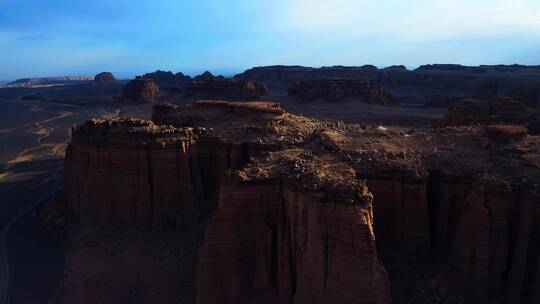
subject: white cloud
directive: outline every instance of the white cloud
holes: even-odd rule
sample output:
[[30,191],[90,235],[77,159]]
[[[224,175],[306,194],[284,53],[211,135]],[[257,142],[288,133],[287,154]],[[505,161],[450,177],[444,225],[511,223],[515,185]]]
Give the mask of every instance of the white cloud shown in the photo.
[[428,40],[449,38],[462,35],[481,36],[491,36],[513,32],[540,33],[540,1],[536,0],[384,0],[377,1],[356,0],[299,0],[283,6],[277,16],[278,28],[282,30],[293,30],[309,33],[319,34],[324,33],[338,33],[344,37],[376,35],[382,37],[395,37],[399,39]]

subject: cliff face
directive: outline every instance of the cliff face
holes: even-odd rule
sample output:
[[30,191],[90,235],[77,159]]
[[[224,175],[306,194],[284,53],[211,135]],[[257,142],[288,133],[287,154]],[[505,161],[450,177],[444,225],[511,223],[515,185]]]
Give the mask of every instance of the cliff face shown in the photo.
[[[288,114],[275,103],[200,101],[191,106],[155,105],[153,122],[126,119],[90,121],[74,129],[66,155],[66,191],[69,203],[84,223],[120,221],[140,228],[158,231],[171,228],[180,231],[198,221],[205,221],[205,231],[199,252],[197,284],[198,303],[249,303],[254,301],[280,303],[384,303],[405,301],[414,288],[427,291],[426,303],[442,300],[452,304],[454,294],[445,295],[432,281],[425,282],[419,269],[424,269],[438,277],[443,276],[454,283],[442,281],[443,287],[457,285],[463,292],[458,295],[476,303],[535,303],[539,302],[540,262],[540,136],[516,136],[509,141],[494,141],[483,127],[460,127],[403,131],[380,128],[366,129],[358,125],[327,121]],[[442,271],[426,262],[434,255],[449,269]],[[393,266],[394,261],[410,266],[405,269]]]
[[[358,192],[352,191],[341,196],[327,195],[303,190],[295,186],[288,186],[279,181],[267,183],[245,181],[232,183],[222,189],[219,206],[207,223],[205,240],[200,252],[199,294],[198,303],[244,303],[256,299],[285,303],[348,303],[360,301],[367,303],[389,303],[390,299],[388,279],[384,268],[376,256],[372,209],[369,192],[364,188],[363,197],[355,198]],[[364,199],[364,203],[357,200]]]
[[392,95],[379,85],[375,85],[368,81],[356,79],[318,79],[316,80],[298,81],[292,84],[288,93],[290,96],[294,96],[304,101],[324,100],[337,101],[348,99],[354,99],[363,102],[388,106],[394,106],[400,104],[393,99]]
[[195,80],[188,83],[186,89],[184,96],[187,97],[194,97],[212,99],[243,100],[241,99],[257,99],[268,94],[268,90],[265,85],[259,82],[247,80],[219,79],[211,78],[204,80]]
[[156,102],[159,96],[160,92],[158,87],[153,80],[139,77],[131,81],[124,87],[122,95],[122,99],[126,101],[141,102],[147,102],[149,103]]
[[248,147],[223,143],[219,139],[210,137],[199,139],[201,135],[207,133],[205,129],[183,130],[157,126],[153,124],[136,120],[118,120],[108,123],[98,120],[82,125],[73,131],[72,140],[66,152],[66,174],[69,178],[66,182],[68,201],[75,212],[84,220],[103,223],[117,221],[140,227],[159,229],[183,227],[207,215],[216,206],[213,202],[219,191],[220,181],[227,170],[239,168],[249,155]]

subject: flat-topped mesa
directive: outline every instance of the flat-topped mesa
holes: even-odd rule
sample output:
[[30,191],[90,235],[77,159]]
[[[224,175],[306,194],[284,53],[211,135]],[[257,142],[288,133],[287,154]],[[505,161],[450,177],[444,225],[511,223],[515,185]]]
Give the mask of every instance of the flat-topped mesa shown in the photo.
[[[540,136],[525,136],[521,127],[455,127],[401,131],[381,127],[366,128],[356,124],[320,120],[286,113],[277,103],[249,102],[199,101],[190,106],[154,105],[154,122],[135,120],[94,120],[75,129],[66,153],[66,191],[69,203],[83,222],[94,219],[122,221],[140,227],[179,229],[198,219],[205,220],[205,235],[199,250],[198,303],[252,303],[264,296],[285,303],[352,303],[359,299],[366,303],[388,303],[390,285],[379,258],[388,266],[392,286],[412,286],[414,275],[394,269],[389,261],[419,257],[422,262],[428,254],[439,253],[463,279],[462,284],[476,303],[487,303],[489,299],[504,299],[510,303],[536,303],[540,300],[539,237],[540,208]],[[489,148],[482,144],[486,139],[510,138]],[[131,135],[136,145],[127,143]]]
[[260,82],[248,80],[230,79],[210,78],[203,80],[193,80],[187,84],[184,96],[189,98],[194,97],[208,99],[241,100],[258,99],[268,94],[268,90],[266,86]]
[[157,101],[159,96],[160,92],[159,88],[153,80],[140,77],[138,77],[131,81],[124,87],[122,95],[122,100],[127,101],[136,102],[153,103]]
[[163,124],[184,125],[188,123],[192,120],[196,121],[201,119],[208,120],[220,120],[230,115],[233,119],[242,120],[254,119],[259,121],[268,120],[275,120],[282,119],[285,113],[280,104],[273,102],[232,102],[216,100],[202,100],[194,102],[191,106],[179,106],[168,103],[154,105],[152,120],[157,123]]
[[374,104],[389,106],[397,106],[399,104],[390,93],[385,90],[381,85],[376,85],[369,81],[360,79],[314,79],[308,80],[298,81],[292,84],[289,89],[289,95],[297,97],[303,101],[309,101],[326,100],[330,101],[353,100]]
[[71,130],[71,143],[82,143],[92,145],[114,145],[131,146],[157,144],[162,145],[193,140],[198,136],[208,134],[207,130],[203,128],[177,128],[166,125],[157,125],[150,121],[130,118],[115,118],[111,119],[92,119],[83,124],[77,126]]
[[213,135],[224,141],[232,143],[253,143],[258,145],[271,146],[278,149],[299,144],[311,135],[314,130],[327,127],[329,123],[312,118],[293,115],[285,112],[278,103],[270,102],[234,102],[205,100],[194,102],[192,106],[178,106],[169,104],[155,105],[152,120],[158,124],[167,124],[180,127],[192,127],[199,126],[211,130]]

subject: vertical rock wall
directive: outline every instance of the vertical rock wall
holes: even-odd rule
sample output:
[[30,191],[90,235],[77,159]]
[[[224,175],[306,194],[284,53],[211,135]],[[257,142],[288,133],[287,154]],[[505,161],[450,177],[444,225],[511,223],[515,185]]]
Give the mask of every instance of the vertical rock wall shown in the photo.
[[200,252],[200,266],[198,303],[247,303],[260,297],[282,303],[388,303],[390,298],[386,273],[377,256],[373,231],[372,205],[363,206],[346,203],[347,199],[335,193],[331,197],[320,193],[311,193],[293,186],[282,186],[279,181],[269,183],[233,182],[222,188],[219,206],[207,223],[205,240]]

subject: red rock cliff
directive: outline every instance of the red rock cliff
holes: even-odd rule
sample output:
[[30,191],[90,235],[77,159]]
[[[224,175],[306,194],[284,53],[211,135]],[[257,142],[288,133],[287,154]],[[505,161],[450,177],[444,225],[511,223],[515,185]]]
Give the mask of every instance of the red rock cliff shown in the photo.
[[[198,303],[247,303],[254,301],[309,303],[388,303],[391,288],[394,301],[400,301],[415,287],[432,293],[425,302],[432,302],[441,297],[441,291],[410,274],[425,266],[430,271],[442,271],[425,264],[430,256],[436,256],[450,267],[441,274],[457,278],[454,283],[465,291],[459,295],[477,303],[535,303],[539,302],[540,228],[540,137],[526,134],[507,141],[494,141],[483,127],[461,127],[404,131],[381,128],[367,129],[358,125],[326,121],[288,114],[275,103],[200,101],[191,106],[155,105],[153,119],[156,123],[126,119],[90,121],[74,129],[66,155],[66,191],[69,203],[84,222],[121,221],[144,228],[181,227],[199,219],[207,219],[205,236],[199,253]],[[392,259],[404,264],[416,263],[406,271],[392,266]],[[389,271],[389,283],[379,256]]]

